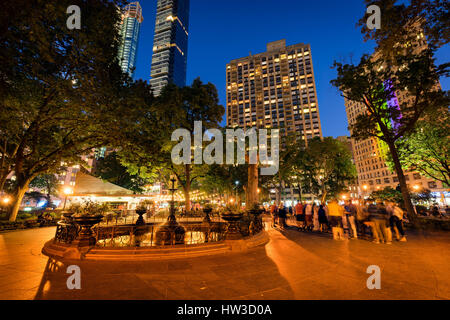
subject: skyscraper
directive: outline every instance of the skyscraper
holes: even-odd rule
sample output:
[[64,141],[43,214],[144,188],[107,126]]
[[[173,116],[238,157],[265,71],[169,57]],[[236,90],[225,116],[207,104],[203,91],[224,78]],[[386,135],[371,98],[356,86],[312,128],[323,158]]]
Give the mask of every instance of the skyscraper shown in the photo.
[[189,0],[158,0],[155,27],[150,83],[156,96],[159,95],[163,87],[170,82],[178,86],[182,87],[186,85],[187,52],[188,46]]
[[121,40],[121,44],[119,48],[119,55],[120,65],[123,71],[128,73],[132,78],[136,64],[138,43],[139,38],[140,26],[143,20],[142,9],[139,2],[133,2],[124,7],[122,14],[122,20],[120,32]]
[[226,67],[227,91],[227,125],[231,127],[240,127],[244,128],[257,127],[262,128],[267,127],[280,128],[280,134],[290,134],[296,132],[304,141],[317,136],[322,137],[316,90],[310,46],[306,44],[298,44],[287,46],[284,39],[267,44],[267,52],[249,56],[231,61]]
[[[310,45],[303,43],[287,46],[285,39],[268,43],[266,52],[234,60],[227,64],[226,69],[227,91],[227,126],[248,129],[253,127],[264,128],[279,128],[281,135],[295,134],[306,142],[313,137],[322,137],[316,90]],[[284,187],[279,199],[289,206],[300,197],[298,189],[282,183]],[[302,194],[303,200],[308,199],[308,195]],[[271,193],[272,200],[275,194]]]

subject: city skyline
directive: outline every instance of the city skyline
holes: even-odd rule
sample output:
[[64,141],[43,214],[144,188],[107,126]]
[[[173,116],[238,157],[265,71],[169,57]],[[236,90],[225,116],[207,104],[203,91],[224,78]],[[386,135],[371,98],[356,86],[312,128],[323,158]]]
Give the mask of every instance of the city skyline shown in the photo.
[[[199,75],[204,82],[211,82],[217,86],[221,105],[226,105],[226,81],[223,70],[229,61],[246,56],[251,52],[263,52],[267,42],[286,39],[287,43],[309,43],[315,53],[314,60],[318,102],[321,106],[321,117],[323,136],[336,136],[349,135],[344,99],[336,89],[328,82],[336,76],[335,70],[331,69],[334,60],[350,62],[357,62],[363,53],[372,53],[374,44],[370,42],[364,44],[362,35],[355,25],[366,9],[363,2],[358,0],[351,0],[344,6],[336,1],[298,2],[289,1],[289,6],[281,6],[275,0],[262,0],[255,6],[250,2],[243,2],[235,0],[227,1],[213,1],[196,0],[191,2],[187,79],[186,83],[190,84]],[[141,40],[139,44],[139,53],[135,75],[136,79],[149,80],[150,57],[148,53],[152,52],[155,12],[156,14],[156,1],[145,0],[140,2],[147,17],[141,28]],[[448,48],[442,48],[437,55],[438,62],[442,62],[450,53]],[[448,90],[450,83],[449,79],[441,79],[441,84],[444,90]],[[277,27],[267,21],[277,21]],[[222,125],[226,124],[226,116],[223,117]],[[299,16],[299,12],[308,12]]]

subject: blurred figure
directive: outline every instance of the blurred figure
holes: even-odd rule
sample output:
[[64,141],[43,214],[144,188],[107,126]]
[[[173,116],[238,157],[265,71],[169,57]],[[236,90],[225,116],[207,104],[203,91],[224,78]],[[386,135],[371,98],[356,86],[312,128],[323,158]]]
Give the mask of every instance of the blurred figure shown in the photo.
[[286,222],[287,215],[287,211],[283,203],[284,202],[282,202],[279,207],[278,212],[279,223],[283,229],[287,227]]
[[309,231],[311,231],[313,227],[313,209],[311,204],[307,203],[305,207],[304,208],[305,215],[306,229]]
[[305,216],[303,211],[304,207],[301,201],[299,201],[294,208],[297,224],[298,229],[300,230],[300,229],[304,230],[305,228]]
[[367,209],[367,202],[363,200],[356,206],[356,209],[357,228],[360,234],[364,237],[370,233],[367,232],[369,228],[366,224],[368,220],[369,215]]
[[403,227],[403,219],[404,213],[402,209],[396,204],[391,202],[392,212],[390,219],[390,226],[392,231],[395,232],[397,241],[405,242],[407,241],[405,235],[405,233]]
[[368,208],[369,218],[372,224],[372,229],[374,238],[373,242],[378,244],[385,242],[387,245],[392,243],[388,240],[388,236],[386,228],[387,222],[388,214],[385,207],[380,199],[376,199],[376,204],[370,204]]
[[332,228],[333,238],[335,240],[345,240],[342,223],[342,218],[344,211],[344,210],[338,203],[336,199],[333,199],[328,205],[328,212],[330,219],[330,223]]
[[[353,204],[351,200],[347,200],[345,205],[344,207],[347,220],[347,224],[350,230],[350,227],[352,231],[352,235],[353,239],[357,239],[358,235],[356,225],[356,221],[357,209],[355,205]],[[349,238],[350,236],[350,231],[349,233]]]
[[319,208],[314,202],[312,206],[313,216],[313,226],[314,226],[313,230],[315,231],[319,231],[320,225],[319,226],[319,221],[318,212]]
[[319,206],[318,213],[318,219],[320,232],[323,232],[327,230],[328,222],[327,215],[326,217],[326,212],[324,207],[324,203]]
[[431,210],[431,215],[435,217],[441,217],[441,215],[439,211],[439,209],[436,204],[434,204]]
[[277,222],[278,218],[278,208],[274,202],[270,208],[270,214],[272,215],[273,223],[273,227],[275,227],[277,225],[278,221]]

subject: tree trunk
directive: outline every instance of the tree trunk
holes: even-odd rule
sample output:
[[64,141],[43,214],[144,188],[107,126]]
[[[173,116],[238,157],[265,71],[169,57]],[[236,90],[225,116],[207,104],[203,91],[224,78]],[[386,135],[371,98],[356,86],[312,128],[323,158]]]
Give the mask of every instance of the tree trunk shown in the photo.
[[258,203],[258,168],[257,164],[249,164],[248,167],[248,176],[247,189],[247,193],[246,206],[249,207],[256,203]]
[[11,222],[13,222],[16,220],[18,212],[24,196],[28,188],[30,181],[31,180],[26,180],[25,182],[17,186],[16,193],[15,191],[14,197],[14,201],[12,206],[10,210],[9,218],[7,219]]
[[411,200],[409,191],[407,186],[405,177],[401,165],[396,147],[394,143],[387,143],[390,150],[394,164],[396,173],[399,181],[400,187],[408,217],[412,222],[414,221],[416,216]]
[[184,189],[185,200],[185,204],[186,212],[190,212],[191,210],[190,191],[191,183],[190,176],[191,168],[189,164],[186,164],[185,167],[185,173],[186,183]]
[[325,203],[326,198],[327,194],[327,191],[326,190],[322,190],[321,203]]
[[4,186],[6,182],[8,174],[1,174],[0,177],[0,194],[1,194],[4,188]]

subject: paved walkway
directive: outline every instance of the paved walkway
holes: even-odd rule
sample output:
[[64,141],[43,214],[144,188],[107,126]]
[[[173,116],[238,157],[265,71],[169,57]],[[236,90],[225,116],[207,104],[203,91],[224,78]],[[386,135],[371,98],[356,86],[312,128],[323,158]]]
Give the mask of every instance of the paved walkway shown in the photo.
[[[270,242],[265,246],[243,253],[233,253],[187,259],[135,263],[75,262],[81,269],[81,290],[68,290],[66,286],[68,264],[56,263],[40,253],[43,243],[53,236],[55,228],[41,228],[0,234],[0,299],[450,299],[450,278],[449,274],[450,254],[450,233],[410,234],[406,243],[395,242],[391,245],[378,245],[361,240],[332,241],[329,235],[297,232],[293,229],[282,232],[273,229],[269,230]],[[381,290],[369,290],[366,286],[368,265],[378,265],[381,270]]]

